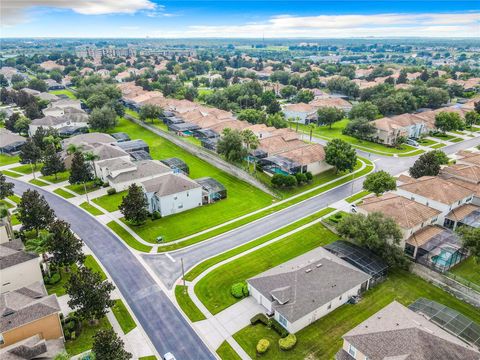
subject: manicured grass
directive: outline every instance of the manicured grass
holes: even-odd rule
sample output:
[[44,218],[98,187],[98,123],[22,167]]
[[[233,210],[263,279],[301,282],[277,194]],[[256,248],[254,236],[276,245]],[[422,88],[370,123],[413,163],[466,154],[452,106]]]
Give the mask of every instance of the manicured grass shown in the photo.
[[447,145],[443,143],[439,143],[430,147],[433,149],[438,149],[446,146]]
[[327,219],[323,220],[329,225],[333,227],[336,227],[340,220],[349,215],[350,214],[344,211],[339,211],[334,214],[330,216]]
[[49,184],[45,182],[38,179],[32,179],[28,181],[30,182],[29,183],[36,185],[41,187],[49,185]]
[[240,282],[244,282],[249,278],[307,252],[319,246],[324,245],[337,240],[338,236],[329,231],[322,225],[318,223],[259,249],[234,260],[223,265],[210,272],[197,283],[195,287],[195,293],[202,302],[212,314],[216,314],[240,300],[235,298],[230,293],[231,285]]
[[3,166],[13,164],[19,162],[19,156],[13,156],[2,154],[0,154],[0,166]]
[[436,133],[429,136],[431,137],[446,141],[451,141],[449,140],[456,138],[452,135],[444,134],[440,133]]
[[[25,164],[9,169],[23,174],[31,174],[34,170],[34,166],[30,164]],[[36,171],[40,171],[40,170],[43,166],[43,164],[36,164],[35,172]]]
[[106,225],[113,231],[127,244],[134,249],[144,252],[150,252],[151,248],[151,247],[145,245],[139,242],[129,233],[117,223],[114,221],[112,221]]
[[[345,135],[342,132],[348,123],[349,119],[345,119],[333,124],[331,128],[328,126],[320,126],[315,128],[313,132],[314,136],[329,140],[336,138],[338,138],[348,142],[354,146],[363,148],[364,150],[385,155],[390,155],[404,153],[415,150],[415,148],[406,144],[402,144],[400,148],[389,147],[369,141],[357,139],[351,136]],[[299,130],[304,130],[308,135],[310,131],[306,125],[299,124]],[[296,123],[291,124],[292,129],[296,129]]]
[[80,207],[87,211],[91,214],[95,216],[102,215],[103,213],[103,212],[90,204],[86,202],[85,202],[81,204],[80,203]]
[[431,299],[457,310],[476,322],[480,322],[480,312],[472,306],[459,300],[435,286],[410,273],[402,271],[391,272],[387,280],[364,294],[361,301],[355,305],[344,305],[305,328],[295,334],[298,341],[295,348],[287,352],[281,351],[278,346],[278,334],[262,325],[248,326],[234,334],[234,338],[253,359],[257,358],[255,348],[259,338],[266,338],[270,340],[271,346],[267,353],[263,355],[261,359],[319,359],[330,360],[341,347],[343,335],[394,300],[398,301],[404,305],[409,305],[420,297]]
[[0,200],[0,205],[4,206],[8,209],[14,208],[15,206],[9,202],[4,200]]
[[86,267],[97,273],[101,276],[102,280],[106,280],[107,278],[106,274],[104,272],[96,260],[92,255],[86,255],[84,263],[85,267]]
[[423,139],[419,139],[418,142],[418,143],[424,146],[431,146],[437,144],[437,142],[433,140],[429,139],[425,139],[427,138]]
[[326,215],[335,210],[332,208],[325,208],[318,212],[277,230],[271,233],[252,241],[208,259],[195,266],[185,276],[186,281],[192,281],[199,275],[209,268],[218,263],[241,253],[264,243],[281,235],[289,232],[299,227],[309,223]]
[[60,90],[56,90],[48,91],[52,94],[57,95],[65,95],[69,97],[71,99],[75,99],[77,98],[75,94],[71,91],[67,89],[62,89]]
[[168,241],[178,239],[219,224],[271,204],[273,198],[268,194],[240,180],[236,177],[224,172],[157,135],[128,120],[121,118],[118,125],[113,132],[126,132],[133,139],[141,138],[149,145],[151,154],[154,159],[162,159],[170,157],[178,157],[187,163],[190,169],[190,177],[194,179],[207,176],[214,178],[225,186],[227,190],[227,199],[182,213],[166,217],[133,229],[145,240],[153,241],[157,236],[162,235]]
[[457,265],[452,269],[450,271],[453,275],[460,276],[468,282],[472,282],[478,286],[480,286],[480,263],[476,262],[473,256],[470,257],[463,261]]
[[111,328],[111,325],[106,317],[101,319],[97,325],[90,325],[87,320],[82,323],[82,328],[80,333],[75,340],[69,340],[65,342],[65,348],[67,352],[70,356],[76,355],[91,349],[93,345],[93,338],[98,331],[103,329],[107,329]]
[[101,188],[92,181],[85,183],[85,187],[83,183],[81,184],[72,184],[64,187],[80,195],[84,195],[85,193],[85,188],[87,193],[100,189]]
[[449,142],[457,143],[465,140],[462,138],[454,138],[448,141],[451,141]]
[[157,360],[156,356],[152,355],[150,356],[148,356],[140,357],[139,360]]
[[411,152],[407,154],[408,153],[402,153],[398,154],[398,157],[408,157],[422,154],[423,152],[424,154],[424,151],[420,149],[417,150],[412,152]]
[[127,195],[127,191],[124,191],[113,194],[114,195],[109,195],[107,194],[92,200],[93,202],[109,212],[113,212],[118,210],[118,208],[122,201],[123,197]]
[[366,190],[363,190],[356,194],[345,199],[346,202],[351,203],[352,203],[360,199],[369,194],[370,194],[370,192]]
[[12,226],[14,226],[20,224],[20,222],[15,214],[11,215],[11,222]]
[[76,196],[68,192],[61,188],[57,188],[59,189],[55,189],[53,192],[67,199],[75,197]]
[[17,204],[19,204],[21,201],[21,197],[17,195],[14,194],[14,195],[9,196],[8,199],[13,201]]
[[13,178],[17,178],[23,176],[23,175],[12,171],[6,170],[2,170],[4,171],[0,171],[5,175]]
[[132,330],[137,327],[137,325],[131,315],[129,311],[121,299],[116,299],[113,308],[112,306],[112,311],[122,330],[126,334]]
[[223,360],[241,360],[241,358],[235,351],[227,341],[224,341],[216,351],[217,355]]
[[68,180],[70,173],[67,171],[59,173],[58,173],[55,179],[55,175],[41,176],[40,179],[45,180],[52,183],[59,183]]
[[175,288],[175,296],[179,306],[188,318],[193,322],[204,320],[206,319],[205,315],[201,312],[192,300],[189,295],[186,289],[183,285],[177,285]]

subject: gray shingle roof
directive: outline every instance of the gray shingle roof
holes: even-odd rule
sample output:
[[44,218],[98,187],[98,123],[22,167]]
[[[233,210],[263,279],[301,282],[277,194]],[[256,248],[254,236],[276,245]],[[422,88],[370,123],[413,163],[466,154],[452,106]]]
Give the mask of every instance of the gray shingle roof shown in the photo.
[[118,175],[114,178],[108,175],[108,181],[117,184],[125,182],[157,175],[166,174],[172,171],[169,167],[163,164],[156,160],[144,160],[142,161],[138,161],[134,163],[137,167],[137,169],[132,171],[125,172]]
[[194,181],[180,174],[168,174],[166,175],[143,182],[142,184],[147,192],[153,192],[159,196],[164,196],[174,194],[185,191],[190,190],[202,187]]
[[0,269],[5,269],[11,267],[15,265],[29,261],[33,259],[37,259],[40,257],[36,254],[30,253],[23,250],[23,243],[18,239],[12,241],[0,244]]
[[316,249],[312,251],[254,277],[247,282],[273,303],[273,308],[289,321],[294,322],[343,294],[347,291],[369,280],[370,276],[356,269],[324,250]]
[[6,129],[2,128],[0,128],[0,148],[14,143],[21,142],[25,142],[26,138],[17,134],[14,133]]

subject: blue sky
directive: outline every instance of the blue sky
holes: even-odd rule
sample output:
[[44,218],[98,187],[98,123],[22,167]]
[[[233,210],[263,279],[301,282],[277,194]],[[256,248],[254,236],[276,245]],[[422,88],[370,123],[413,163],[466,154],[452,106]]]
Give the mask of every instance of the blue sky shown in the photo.
[[128,0],[1,0],[2,27],[1,37],[155,37],[170,38],[193,37],[240,37],[257,38],[302,37],[306,38],[337,37],[365,37],[369,36],[384,37],[413,36],[424,37],[480,37],[480,1],[397,1],[393,0],[375,1],[274,1],[210,1],[206,0],[190,1]]

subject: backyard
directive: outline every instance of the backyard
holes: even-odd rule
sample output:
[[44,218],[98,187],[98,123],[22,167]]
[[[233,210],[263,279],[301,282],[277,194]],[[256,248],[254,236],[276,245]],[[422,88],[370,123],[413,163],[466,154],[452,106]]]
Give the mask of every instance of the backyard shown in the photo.
[[398,301],[404,305],[408,305],[420,297],[432,299],[458,311],[476,322],[480,322],[480,312],[472,306],[459,300],[440,289],[416,276],[404,271],[395,271],[390,274],[387,280],[366,293],[357,305],[344,305],[295,334],[298,341],[295,348],[287,352],[281,351],[278,346],[279,334],[261,324],[253,326],[248,326],[235,334],[234,338],[253,359],[259,358],[254,347],[261,338],[270,339],[271,346],[267,353],[261,356],[262,359],[322,359],[331,360],[342,345],[342,336],[357,325],[394,300]]
[[[471,256],[451,269],[449,270],[454,276],[458,276],[464,279],[467,283],[470,282],[476,285],[480,288],[480,262],[476,262],[473,256]],[[461,281],[459,282],[465,283],[465,281]]]

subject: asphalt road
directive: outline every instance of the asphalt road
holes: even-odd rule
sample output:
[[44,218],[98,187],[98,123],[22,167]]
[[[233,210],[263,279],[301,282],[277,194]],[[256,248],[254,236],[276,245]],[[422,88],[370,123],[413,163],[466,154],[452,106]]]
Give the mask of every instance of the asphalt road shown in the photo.
[[215,357],[205,345],[170,300],[156,283],[141,263],[118,238],[92,216],[61,198],[37,187],[14,179],[9,179],[15,186],[15,192],[21,194],[29,188],[34,188],[45,197],[49,204],[55,211],[58,217],[70,223],[73,231],[78,234],[95,254],[111,276],[158,352],[162,355],[171,351],[179,360],[188,359],[196,360],[215,359]]
[[[199,243],[190,247],[169,253],[169,257],[163,254],[143,254],[143,258],[167,287],[171,288],[177,279],[181,277],[181,259],[183,259],[185,271],[191,268],[201,261],[253,240],[308,215],[312,214],[324,208],[361,190],[364,178],[359,178],[352,182],[348,183],[268,216],[233,230],[225,234],[221,234],[210,240]],[[417,157],[390,157],[371,154],[358,150],[358,154],[375,162],[376,171],[383,170],[395,175],[407,170],[413,164]],[[460,150],[480,144],[480,136],[469,140],[442,148],[441,150],[448,154],[452,154]],[[324,141],[319,139],[313,139],[320,143]],[[171,258],[175,259],[174,263]]]

